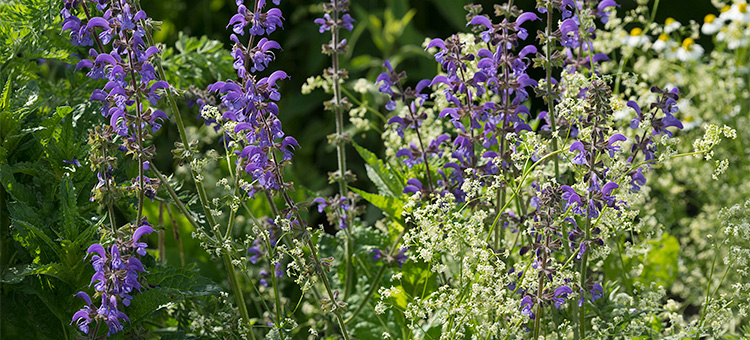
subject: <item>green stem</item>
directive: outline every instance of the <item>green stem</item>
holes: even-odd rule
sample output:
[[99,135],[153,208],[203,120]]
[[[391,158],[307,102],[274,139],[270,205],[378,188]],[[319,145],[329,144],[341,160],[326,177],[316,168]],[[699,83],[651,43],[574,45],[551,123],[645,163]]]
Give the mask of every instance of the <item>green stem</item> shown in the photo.
[[708,308],[708,304],[710,300],[716,293],[721,286],[728,273],[730,268],[732,268],[733,258],[728,265],[719,283],[715,289],[713,293],[710,293],[711,289],[710,289],[716,262],[716,260],[721,249],[721,244],[724,242],[718,242],[719,246],[714,257],[708,279],[708,284],[706,290],[706,295],[703,308],[701,314],[696,332],[695,340],[700,340],[701,331],[700,330],[705,320],[705,316]]
[[140,101],[140,95],[135,73],[135,66],[133,62],[134,56],[132,50],[128,49],[128,62],[130,66],[131,80],[131,84],[135,93],[135,100],[136,122],[137,134],[136,138],[138,150],[137,149],[138,172],[138,196],[137,217],[135,223],[136,227],[140,226],[143,215],[143,209],[145,193],[144,186],[145,188],[144,170],[143,139],[142,108]]
[[[244,301],[241,288],[237,279],[234,267],[228,253],[224,252],[223,256],[227,273],[239,308],[242,319],[247,326],[251,327],[250,319]],[[189,148],[189,142],[186,131],[185,126],[175,99],[172,87],[166,89],[166,97],[176,122],[181,142],[185,148]],[[190,172],[196,187],[202,207],[204,211],[211,230],[217,225],[209,205],[207,195],[204,187],[201,181],[197,180],[197,175],[192,168]],[[168,191],[187,219],[197,226],[190,216],[185,208],[170,188]],[[167,80],[166,75],[162,66],[161,59],[157,58],[155,64],[160,79]],[[150,45],[155,46],[153,38],[150,29],[147,29],[146,39]],[[250,335],[254,339],[253,330],[249,330]],[[166,181],[161,182],[166,184]]]
[[[283,177],[280,170],[280,164],[274,151],[270,150],[272,165],[272,170],[280,189],[278,191],[284,200],[287,207],[294,217],[300,224],[300,226],[303,231],[303,238],[310,250],[313,259],[315,271],[325,287],[328,294],[328,297],[333,305],[332,311],[335,315],[345,340],[349,340],[349,337],[336,297],[331,288],[327,277],[324,271],[324,267],[318,256],[317,251],[313,243],[311,238],[307,233],[305,222],[299,214],[298,207],[289,195],[285,186]],[[263,120],[264,128],[271,135],[268,122]]]
[[[546,160],[550,157],[554,156],[562,152],[564,150],[557,150],[544,156],[531,165],[523,174],[523,175],[517,186],[510,197],[500,211],[500,212],[505,211],[509,203],[513,201],[520,191],[520,187],[522,186],[526,179],[533,169],[535,169],[538,165]],[[500,214],[497,214],[489,230],[487,238],[484,242],[489,242],[489,239],[494,230],[497,225],[499,218]]]
[[[332,35],[331,45],[335,47],[332,52],[332,81],[334,96],[334,108],[336,132],[336,136],[335,141],[337,153],[338,174],[337,179],[340,197],[348,199],[346,159],[344,132],[344,122],[342,102],[339,57],[339,50],[335,48],[339,40],[339,28],[336,23],[331,29]],[[345,239],[346,263],[346,269],[344,287],[344,295],[343,299],[346,300],[353,291],[354,279],[353,281],[354,269],[352,261],[353,255],[353,239],[347,230]],[[334,5],[333,10],[333,22],[338,23],[339,14],[338,5]]]
[[[189,142],[186,131],[184,122],[181,115],[179,108],[174,97],[173,89],[171,86],[165,89],[166,94],[166,98],[174,117],[180,138],[180,140],[184,148],[189,149]],[[197,174],[191,170],[191,175],[196,186],[197,191],[199,195],[200,202],[211,228],[212,228],[216,225],[215,220],[210,208],[205,189],[201,181],[196,180]],[[156,69],[160,79],[167,80],[160,57],[155,59]],[[150,29],[147,28],[147,32],[146,37],[147,41],[151,46],[155,46],[155,44]],[[193,159],[187,159],[188,163]]]
[[151,169],[157,176],[160,181],[161,185],[165,188],[175,204],[183,215],[188,221],[196,230],[200,229],[199,225],[193,218],[184,204],[182,203],[177,194],[169,183],[167,179],[158,169],[155,165],[151,164]]
[[708,281],[706,290],[706,294],[704,304],[696,331],[696,335],[695,340],[699,340],[701,333],[701,328],[703,324],[706,312],[708,308],[708,304],[710,296],[710,288],[716,261],[716,257],[715,256],[712,262],[710,273],[707,281]]
[[278,288],[277,281],[275,273],[275,269],[271,259],[273,252],[269,239],[264,234],[264,239],[268,250],[269,258],[269,274],[271,277],[272,285],[274,293],[274,298],[276,305],[276,323],[277,327],[281,327],[281,317],[283,314],[283,306],[280,300],[280,296]]
[[228,250],[224,250],[222,253],[224,264],[226,268],[231,286],[236,299],[239,311],[242,318],[248,327],[248,333],[250,334],[251,338],[255,339],[246,305],[244,299],[243,293],[233,265],[231,259],[230,255]]
[[[550,125],[552,133],[552,142],[553,152],[558,150],[556,131],[556,120],[554,108],[554,100],[552,97],[552,63],[551,59],[552,53],[552,39],[551,37],[552,33],[551,29],[552,25],[552,4],[550,1],[547,5],[547,11],[546,42],[546,78],[545,76],[546,86],[548,111],[550,119]],[[555,178],[559,180],[559,162],[558,157],[554,157]]]

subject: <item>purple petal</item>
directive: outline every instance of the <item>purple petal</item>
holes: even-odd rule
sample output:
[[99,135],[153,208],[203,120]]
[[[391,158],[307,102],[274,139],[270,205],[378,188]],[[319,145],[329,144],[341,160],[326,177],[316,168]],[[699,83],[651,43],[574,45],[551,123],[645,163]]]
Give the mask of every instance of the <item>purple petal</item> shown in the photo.
[[95,27],[100,27],[103,29],[107,30],[111,27],[108,21],[101,17],[93,17],[95,18],[91,18],[87,24],[87,29],[91,29]]
[[96,244],[91,245],[87,250],[87,253],[95,253],[99,254],[102,258],[106,258],[106,252],[101,244],[96,243]]
[[442,39],[437,38],[432,40],[431,40],[426,49],[432,48],[433,47],[437,47],[443,50],[447,49],[446,48],[445,43]]
[[420,188],[420,189],[424,187],[423,186],[421,182],[417,179],[416,178],[412,178],[407,181],[407,184]]
[[526,56],[528,54],[535,54],[537,51],[536,47],[532,45],[528,45],[521,49],[520,53],[519,51],[519,56],[522,57]]
[[280,79],[284,79],[288,78],[288,76],[284,71],[280,70],[273,72],[268,78],[268,82],[270,86],[275,86],[276,81]]
[[488,29],[492,29],[492,24],[490,20],[486,17],[481,15],[476,15],[478,16],[473,17],[471,21],[467,24],[467,26],[472,25],[482,25],[488,28]]
[[610,7],[619,7],[619,5],[613,0],[603,0],[598,4],[597,8],[600,12],[604,10],[605,8]]
[[395,117],[390,118],[386,125],[397,123],[401,125],[405,125],[404,119],[398,116],[393,116]]
[[613,143],[622,141],[626,141],[627,139],[624,135],[620,134],[615,134],[608,139],[608,144],[610,147]]
[[396,157],[401,157],[406,156],[410,157],[412,156],[412,152],[407,148],[403,149],[401,149],[396,153]]
[[133,233],[133,242],[138,242],[138,241],[143,234],[149,234],[153,232],[153,228],[147,225],[144,225],[140,227]]
[[532,12],[526,12],[518,16],[515,22],[517,26],[519,26],[525,22],[529,20],[539,20],[539,18]]
[[[80,298],[86,301],[87,305],[91,305],[92,303],[90,298],[88,294],[82,291],[79,291],[75,296]],[[75,317],[74,318],[75,320]]]
[[611,194],[612,190],[619,188],[619,185],[613,182],[609,182],[602,187],[602,192],[603,194],[608,196]]

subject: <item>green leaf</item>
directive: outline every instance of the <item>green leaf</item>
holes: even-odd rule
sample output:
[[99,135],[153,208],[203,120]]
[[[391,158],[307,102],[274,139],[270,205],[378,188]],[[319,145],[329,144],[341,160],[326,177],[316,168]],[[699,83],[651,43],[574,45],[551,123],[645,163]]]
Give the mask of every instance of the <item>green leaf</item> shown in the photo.
[[378,189],[380,195],[393,197],[397,197],[402,193],[403,189],[402,185],[405,181],[402,175],[398,171],[387,165],[373,153],[353,142],[355,148],[366,163],[366,168],[368,176]]
[[25,264],[10,268],[9,270],[4,271],[2,276],[0,278],[0,282],[10,284],[16,284],[21,283],[26,276],[35,275],[46,275],[57,278],[63,281],[68,281],[69,277],[69,269],[59,263],[51,263],[49,264],[41,265],[33,264],[29,265]]
[[75,240],[80,233],[79,229],[84,224],[78,211],[76,190],[69,175],[64,175],[60,185],[59,190],[62,218],[62,227],[65,238],[69,240]]
[[667,287],[671,286],[677,278],[678,274],[678,266],[679,242],[674,236],[664,233],[660,240],[652,240],[648,242],[652,247],[645,257],[642,261],[643,265],[643,270],[638,280],[647,285],[653,282],[659,285]]
[[42,240],[45,244],[51,248],[60,259],[65,259],[65,253],[58,243],[54,241],[39,228],[31,224],[21,220],[13,220],[13,224],[16,229],[22,228],[31,233],[35,236]]
[[398,198],[394,197],[387,197],[374,194],[363,191],[355,188],[350,189],[361,196],[366,200],[380,209],[385,213],[390,216],[400,221],[403,210],[404,203]]
[[0,321],[0,338],[5,339],[65,339],[69,337],[63,335],[61,327],[68,327],[71,331],[73,328],[57,320],[56,315],[50,310],[44,307],[43,301],[38,297],[32,294],[26,294],[19,292],[12,292],[9,294],[3,294],[2,299],[2,305],[3,312]]
[[134,324],[149,316],[153,312],[166,307],[173,303],[178,303],[188,298],[203,296],[215,295],[220,292],[220,288],[210,279],[200,276],[195,270],[183,269],[179,269],[172,267],[155,267],[147,269],[151,272],[146,277],[147,283],[139,294],[135,294],[130,306],[125,312]]
[[73,107],[65,106],[58,107],[53,115],[44,119],[41,125],[43,129],[39,135],[43,145],[47,143],[55,132],[57,127],[63,119],[73,111]]

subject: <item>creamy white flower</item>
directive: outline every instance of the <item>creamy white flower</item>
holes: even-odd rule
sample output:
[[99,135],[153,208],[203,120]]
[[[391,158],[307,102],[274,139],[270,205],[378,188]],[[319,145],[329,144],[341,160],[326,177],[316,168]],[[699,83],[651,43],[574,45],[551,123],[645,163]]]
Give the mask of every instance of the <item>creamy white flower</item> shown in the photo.
[[730,50],[733,50],[742,47],[747,46],[750,41],[748,38],[748,29],[750,29],[749,25],[745,23],[741,22],[732,22],[722,28],[716,36],[716,39],[719,41],[725,42]]

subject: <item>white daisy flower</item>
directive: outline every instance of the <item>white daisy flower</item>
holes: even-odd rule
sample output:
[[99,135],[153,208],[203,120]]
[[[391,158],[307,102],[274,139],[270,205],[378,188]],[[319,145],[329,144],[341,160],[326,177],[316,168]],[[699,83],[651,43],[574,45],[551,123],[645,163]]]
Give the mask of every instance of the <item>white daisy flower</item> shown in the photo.
[[712,35],[718,32],[724,25],[724,20],[718,18],[713,14],[709,14],[704,17],[704,23],[701,28],[701,32],[705,35]]
[[672,17],[668,17],[665,21],[664,30],[664,32],[668,34],[673,32],[677,30],[681,27],[682,27],[681,23],[677,21],[673,18]]
[[673,57],[674,52],[677,48],[679,46],[677,42],[670,38],[668,34],[662,33],[652,45],[653,49],[658,52],[663,52],[669,57]]
[[630,35],[623,37],[623,43],[630,46],[635,47],[639,47],[649,42],[650,40],[648,36],[644,35],[642,29],[636,27],[631,30]]
[[720,18],[722,15],[724,19],[733,21],[737,21],[745,23],[750,23],[750,10],[747,3],[743,1],[743,2],[733,4],[727,11],[721,13]]
[[677,49],[676,54],[677,58],[682,61],[686,61],[695,60],[701,57],[704,52],[703,47],[695,43],[695,41],[691,38],[687,38],[683,40],[681,47]]

